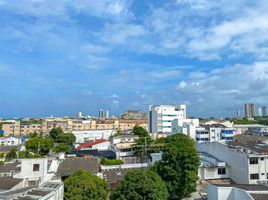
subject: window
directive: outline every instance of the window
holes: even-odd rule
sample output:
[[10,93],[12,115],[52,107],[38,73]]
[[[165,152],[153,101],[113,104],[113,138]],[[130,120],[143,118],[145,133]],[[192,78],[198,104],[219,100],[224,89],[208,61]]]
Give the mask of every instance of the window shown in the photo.
[[259,159],[263,161],[264,159],[264,157],[262,157]]
[[226,168],[218,168],[218,175],[222,175],[226,174]]
[[39,171],[40,165],[38,164],[34,164],[33,167],[33,171]]
[[252,180],[259,179],[259,174],[250,174],[250,179]]
[[258,158],[256,157],[253,157],[249,158],[250,165],[251,164],[258,164]]

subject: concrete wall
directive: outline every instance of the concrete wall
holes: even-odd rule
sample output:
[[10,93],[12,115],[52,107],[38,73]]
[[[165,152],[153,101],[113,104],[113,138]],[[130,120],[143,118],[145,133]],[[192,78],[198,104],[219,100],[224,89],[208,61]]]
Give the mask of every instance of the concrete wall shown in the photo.
[[246,154],[245,153],[231,150],[227,147],[227,145],[217,142],[203,142],[205,143],[201,143],[197,144],[197,147],[198,151],[203,152],[201,151],[206,152],[217,158],[226,162],[227,162],[228,166],[230,166],[230,178],[234,180],[235,182],[243,184],[250,184],[248,166],[248,159]]

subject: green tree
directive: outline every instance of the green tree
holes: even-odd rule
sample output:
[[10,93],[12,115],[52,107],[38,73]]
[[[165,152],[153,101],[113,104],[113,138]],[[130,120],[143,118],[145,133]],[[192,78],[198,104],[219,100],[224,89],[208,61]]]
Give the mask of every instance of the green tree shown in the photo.
[[183,134],[175,134],[165,138],[164,142],[164,152],[162,161],[156,163],[153,168],[161,177],[164,182],[165,180],[170,195],[170,199],[180,199],[186,196],[189,196],[192,192],[196,191],[196,182],[198,179],[198,175],[199,157],[196,150],[194,140]]
[[56,153],[65,152],[66,153],[70,152],[71,148],[71,146],[63,143],[61,143],[59,144],[53,148],[53,151]]
[[102,179],[95,175],[87,171],[83,170],[79,170],[72,175],[67,178],[64,182],[64,198],[70,200],[94,200],[105,200],[108,192],[108,183],[103,179]]
[[117,188],[113,191],[112,191],[110,199],[113,200],[166,200],[168,196],[168,192],[165,183],[163,182],[158,174],[150,170],[130,170],[125,176],[123,182],[120,183]]
[[140,126],[136,126],[138,125],[134,126],[133,130],[133,134],[138,136],[141,137],[148,137],[149,135],[147,130]]
[[39,137],[37,138],[32,138],[28,140],[25,144],[27,150],[32,152],[35,153],[43,155],[48,154],[48,152],[53,148],[54,142],[53,144],[53,139],[46,137]]
[[55,141],[59,135],[64,134],[61,128],[53,128],[50,132],[50,134],[49,134],[51,138],[53,138]]
[[74,134],[70,133],[63,133],[59,135],[58,135],[56,139],[54,141],[58,143],[63,143],[68,145],[72,145],[76,140],[76,138]]
[[16,148],[12,148],[13,149],[9,150],[11,151],[6,154],[6,160],[11,160],[17,158],[17,149]]

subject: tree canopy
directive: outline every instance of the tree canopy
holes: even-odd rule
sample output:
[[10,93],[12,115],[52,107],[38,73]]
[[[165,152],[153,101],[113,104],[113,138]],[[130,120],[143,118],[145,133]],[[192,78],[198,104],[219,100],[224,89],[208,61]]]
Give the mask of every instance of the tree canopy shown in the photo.
[[64,198],[70,200],[78,200],[76,199],[83,200],[92,200],[90,199],[99,200],[105,200],[108,192],[108,183],[103,179],[102,179],[95,175],[87,171],[83,170],[79,170],[72,175],[67,178],[64,182],[64,188],[65,186],[64,193]]
[[59,143],[61,144],[57,144],[53,149],[54,152],[57,153],[63,152],[67,153],[70,152],[71,148],[71,146],[63,143]]
[[134,126],[133,130],[133,134],[138,136],[141,137],[148,137],[149,135],[147,130],[140,126],[136,126],[138,125]]
[[55,141],[59,135],[62,134],[63,134],[63,132],[61,128],[53,128],[50,132],[50,134],[49,134],[51,138],[53,138]]
[[76,138],[74,134],[70,133],[64,133],[61,128],[53,128],[50,132],[50,136],[56,143],[60,143],[64,144],[71,145],[76,141]]
[[153,169],[160,175],[162,179],[166,184],[170,195],[170,199],[180,199],[186,196],[189,196],[192,192],[196,191],[196,182],[198,179],[198,175],[199,157],[196,151],[195,144],[194,140],[183,134],[174,134],[164,139],[164,152],[163,156],[162,161],[156,163]]
[[54,144],[53,141],[53,139],[46,137],[39,137],[35,138],[32,138],[28,140],[25,144],[27,150],[32,152],[35,153],[39,154],[44,155],[49,153],[50,149],[52,149]]
[[166,200],[168,196],[168,192],[165,183],[163,182],[158,174],[152,171],[148,170],[130,170],[125,176],[123,182],[120,183],[117,188],[113,191],[112,192],[110,198],[112,200]]

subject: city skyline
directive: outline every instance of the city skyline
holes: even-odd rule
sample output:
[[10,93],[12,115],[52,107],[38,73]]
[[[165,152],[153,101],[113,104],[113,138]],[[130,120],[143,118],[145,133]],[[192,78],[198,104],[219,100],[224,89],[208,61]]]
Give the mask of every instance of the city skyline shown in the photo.
[[[202,0],[195,1],[189,0],[150,1],[112,0],[94,1],[74,1],[0,0],[0,18],[2,23],[0,27],[0,74],[1,102],[0,117],[32,117],[76,115],[78,111],[95,116],[100,108],[104,108],[110,111],[112,115],[118,115],[129,109],[147,111],[150,104],[186,104],[189,109],[189,114],[198,117],[226,117],[235,116],[236,109],[240,110],[242,114],[244,104],[250,102],[262,106],[267,105],[268,92],[268,38],[267,13],[268,5],[264,0],[254,2],[242,1],[228,2],[221,0],[216,1]],[[240,9],[238,13],[236,8]]]

